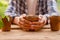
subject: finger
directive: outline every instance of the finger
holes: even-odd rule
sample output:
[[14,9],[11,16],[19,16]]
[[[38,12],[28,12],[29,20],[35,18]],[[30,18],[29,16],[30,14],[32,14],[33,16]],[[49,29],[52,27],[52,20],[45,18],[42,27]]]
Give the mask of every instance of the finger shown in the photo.
[[20,28],[24,29],[30,26],[27,25],[29,24],[24,24],[23,22],[19,22],[19,24]]
[[43,16],[41,15],[39,15],[39,19],[42,19]]
[[40,22],[32,22],[32,25],[40,25],[42,23]]
[[38,26],[42,27],[46,24],[43,23]]
[[25,26],[26,27],[30,27],[30,24],[22,23],[24,22],[19,22],[19,24]]
[[25,29],[26,29],[26,30],[30,28],[30,25],[26,24],[22,24],[24,25],[20,24],[20,28]]
[[31,24],[31,22],[27,20],[23,19],[24,20],[19,20],[27,24]]
[[33,25],[32,24],[31,29],[33,29],[37,30],[43,28],[39,25]]
[[26,20],[22,18],[21,19],[20,17],[20,21],[23,22]]
[[17,25],[21,28],[23,28],[25,26],[21,24]]
[[43,20],[45,21],[45,25],[47,21],[47,17],[45,16],[43,16]]
[[24,25],[25,24],[23,20],[20,19],[19,25]]
[[45,21],[45,19],[43,17],[42,19],[38,21],[41,23],[44,23]]
[[47,21],[43,20],[43,24],[47,23],[45,22]]
[[26,16],[26,14],[23,14],[19,17],[22,18]]
[[19,22],[19,24],[23,25],[25,23],[23,22]]

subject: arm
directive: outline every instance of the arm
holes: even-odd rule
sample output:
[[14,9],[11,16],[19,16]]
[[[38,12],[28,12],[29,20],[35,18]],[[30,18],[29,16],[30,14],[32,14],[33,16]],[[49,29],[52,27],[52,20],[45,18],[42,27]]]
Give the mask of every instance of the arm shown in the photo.
[[14,2],[11,0],[9,1],[9,5],[5,13],[6,16],[10,16],[13,17],[17,15],[15,12]]
[[19,24],[19,19],[25,16],[26,14],[21,15],[17,13],[15,13],[15,8],[16,10],[15,5],[15,1],[14,0],[10,0],[9,3],[8,9],[6,10],[5,15],[10,17],[10,18],[12,21],[12,23],[17,24]]
[[[48,18],[51,16],[55,15],[59,15],[58,14],[57,10],[58,12],[57,7],[56,0],[48,0],[48,4],[47,2],[48,8],[48,14],[46,14],[42,15],[42,17],[43,17],[41,21],[43,22],[44,20],[46,24],[48,22]],[[41,15],[40,14],[39,18],[41,16]]]
[[15,14],[14,2],[15,1],[11,0],[9,1],[9,5],[5,13],[5,15],[10,17],[11,22],[12,24],[15,18],[15,16],[17,16],[16,12]]
[[58,15],[57,5],[56,0],[52,0],[48,2],[48,9],[49,7],[48,11],[49,10],[48,14],[45,14],[45,16],[49,17],[54,15]]

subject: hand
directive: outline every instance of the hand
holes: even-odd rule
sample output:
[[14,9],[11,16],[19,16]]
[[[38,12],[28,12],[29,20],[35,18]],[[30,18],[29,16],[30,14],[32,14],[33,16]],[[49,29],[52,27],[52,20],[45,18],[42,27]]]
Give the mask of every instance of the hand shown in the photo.
[[35,30],[33,29],[37,30],[43,27],[44,26],[44,22],[42,23],[38,21],[39,22],[32,22],[31,27],[32,30]]
[[24,19],[22,18],[26,16],[26,14],[21,15],[20,17],[16,17],[14,18],[14,22],[12,23],[19,25],[20,19]]
[[20,28],[27,29],[29,29],[31,25],[31,22],[27,20],[23,19],[20,19],[20,20],[19,24]]
[[25,17],[21,17],[19,20],[19,26],[22,28],[26,28],[27,29],[31,26],[31,22],[25,19],[23,18]]
[[41,20],[38,21],[42,23],[45,24],[47,23],[47,17],[43,15],[39,15],[39,19]]
[[30,29],[33,30],[37,31],[41,29],[42,28],[42,24],[40,25],[31,25]]
[[[45,25],[47,20],[46,16],[40,15],[39,16],[39,21],[37,22],[32,22],[32,25],[34,25],[38,27],[36,28],[40,27],[40,28],[44,26]],[[32,26],[32,30],[33,28],[35,26]]]

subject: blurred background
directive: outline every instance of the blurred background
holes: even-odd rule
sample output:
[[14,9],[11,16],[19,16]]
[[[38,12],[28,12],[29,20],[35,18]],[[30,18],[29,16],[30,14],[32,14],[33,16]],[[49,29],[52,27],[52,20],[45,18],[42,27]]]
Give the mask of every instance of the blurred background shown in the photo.
[[[4,13],[6,9],[8,6],[8,4],[9,0],[0,0],[0,16],[4,17]],[[60,0],[56,0],[57,2],[58,11],[60,11]],[[0,18],[0,29],[3,25],[2,20]]]

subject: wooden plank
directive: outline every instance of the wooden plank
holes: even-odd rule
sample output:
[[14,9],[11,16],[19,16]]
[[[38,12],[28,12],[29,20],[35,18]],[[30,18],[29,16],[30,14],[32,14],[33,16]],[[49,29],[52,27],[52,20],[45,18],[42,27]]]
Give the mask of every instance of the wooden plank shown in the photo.
[[0,29],[0,40],[60,40],[60,31],[53,32],[49,29],[42,29],[41,31],[37,32],[27,32],[20,30],[12,30],[9,32],[2,32]]
[[[16,25],[11,25],[11,29],[16,30],[20,30],[20,27]],[[41,29],[50,29],[50,25],[46,25]]]

